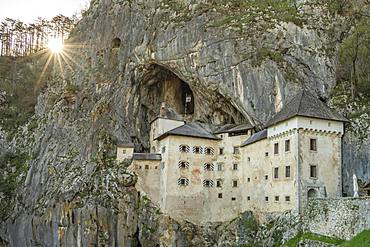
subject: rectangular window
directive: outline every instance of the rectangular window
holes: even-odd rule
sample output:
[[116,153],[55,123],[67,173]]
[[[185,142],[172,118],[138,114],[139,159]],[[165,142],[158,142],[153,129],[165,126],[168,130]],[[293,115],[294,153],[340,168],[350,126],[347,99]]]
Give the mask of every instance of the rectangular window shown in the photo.
[[238,170],[238,164],[233,164],[233,170]]
[[275,196],[275,201],[279,201],[279,196]]
[[278,179],[279,177],[279,168],[275,167],[277,168],[274,168],[274,179]]
[[313,151],[317,151],[317,140],[315,139],[310,139],[310,150]]
[[126,149],[123,149],[122,152],[124,154],[126,154]]
[[237,199],[234,197],[232,197],[231,200],[234,201]]
[[240,154],[240,150],[239,147],[234,147],[233,152],[235,154]]
[[310,177],[313,178],[317,178],[317,166],[315,165],[311,165],[310,168]]
[[218,198],[222,198],[222,193],[218,193]]
[[268,180],[268,175],[265,175],[265,180]]
[[251,160],[251,158],[249,156],[247,160],[248,160],[249,163]]
[[290,166],[286,166],[285,169],[285,176],[286,178],[290,178],[291,174],[290,171],[291,173],[290,168]]
[[250,182],[250,178],[247,178],[247,181]]
[[289,202],[290,200],[290,196],[285,196],[285,201]]
[[162,153],[165,153],[166,149],[166,146],[163,146],[162,149]]
[[285,140],[285,152],[289,152],[290,150],[290,140]]
[[145,168],[146,170],[149,169],[149,165],[145,165]]
[[278,154],[279,152],[279,145],[280,144],[276,143],[274,145],[274,154]]
[[217,170],[220,171],[224,170],[223,169],[223,164],[221,163],[220,162],[217,166]]
[[233,187],[237,187],[238,186],[238,182],[239,181],[235,180],[233,182]]
[[269,153],[267,152],[265,152],[265,157],[268,157]]
[[248,195],[247,200],[250,201],[251,197],[249,196]]
[[216,187],[222,187],[222,180],[217,180],[216,183]]
[[266,196],[265,199],[266,202],[269,201],[269,197]]
[[222,155],[224,154],[224,148],[219,148],[219,154]]

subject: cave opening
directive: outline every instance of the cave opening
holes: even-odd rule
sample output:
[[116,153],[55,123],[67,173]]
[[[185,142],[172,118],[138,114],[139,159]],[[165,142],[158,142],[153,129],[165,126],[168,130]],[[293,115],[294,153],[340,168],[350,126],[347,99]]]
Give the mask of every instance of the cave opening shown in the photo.
[[120,48],[121,44],[121,39],[117,38],[114,38],[111,43],[111,47],[112,49],[119,48]]

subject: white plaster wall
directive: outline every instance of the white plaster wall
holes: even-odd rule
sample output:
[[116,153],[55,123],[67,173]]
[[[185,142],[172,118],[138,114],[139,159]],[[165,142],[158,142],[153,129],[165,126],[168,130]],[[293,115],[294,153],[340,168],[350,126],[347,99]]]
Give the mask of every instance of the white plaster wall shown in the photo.
[[[150,142],[151,152],[154,152],[158,153],[160,152],[158,144],[159,143],[153,139],[155,139],[165,133],[171,130],[181,126],[185,123],[182,121],[175,120],[163,118],[158,118],[151,124],[150,137]],[[153,149],[153,147],[155,147],[155,152]]]
[[134,148],[130,147],[117,147],[117,161],[120,162],[121,162],[125,159],[131,159],[133,155],[134,151]]
[[328,120],[313,118],[297,116],[272,126],[268,128],[268,136],[269,138],[280,134],[290,130],[291,129],[300,129],[298,128],[317,130],[331,132],[335,132],[343,134],[344,132],[344,126],[343,122]]

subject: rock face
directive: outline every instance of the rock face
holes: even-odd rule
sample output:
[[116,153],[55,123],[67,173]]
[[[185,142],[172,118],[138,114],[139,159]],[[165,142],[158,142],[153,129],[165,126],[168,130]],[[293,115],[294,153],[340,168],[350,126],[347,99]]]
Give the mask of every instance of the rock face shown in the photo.
[[335,84],[336,47],[346,27],[344,18],[328,14],[324,7],[309,3],[292,9],[293,13],[256,4],[239,8],[230,3],[191,1],[94,0],[73,34],[64,59],[64,71],[53,75],[45,90],[39,95],[34,121],[19,131],[11,146],[16,151],[20,150],[33,157],[22,161],[28,166],[22,180],[24,186],[19,189],[16,204],[10,216],[3,219],[0,236],[3,241],[13,246],[229,246],[236,244],[270,246],[294,235],[283,220],[266,228],[259,228],[247,213],[235,222],[205,226],[196,226],[187,222],[177,222],[162,214],[143,198],[139,199],[133,186],[135,175],[126,173],[127,164],[116,164],[114,160],[116,143],[120,141],[134,142],[136,151],[148,151],[149,121],[158,113],[160,102],[166,99],[174,109],[180,108],[182,94],[173,94],[184,82],[194,96],[194,119],[212,123],[249,122],[261,126],[300,88],[308,87],[323,99],[327,98]]

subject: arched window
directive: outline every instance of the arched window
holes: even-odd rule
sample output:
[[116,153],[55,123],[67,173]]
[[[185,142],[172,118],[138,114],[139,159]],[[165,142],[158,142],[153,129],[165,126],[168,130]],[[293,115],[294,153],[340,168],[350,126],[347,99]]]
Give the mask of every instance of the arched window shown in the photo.
[[114,38],[112,41],[111,45],[112,49],[116,48],[120,48],[121,44],[121,40],[118,38]]
[[211,147],[206,147],[204,150],[204,154],[209,155],[213,155],[214,153],[214,149]]
[[201,148],[203,147],[198,146],[194,146],[193,149],[193,153],[200,154],[202,154],[203,149]]
[[211,180],[205,179],[207,180],[203,180],[203,186],[205,187],[209,187],[207,188],[213,187],[214,182]]
[[178,166],[180,169],[185,169],[189,168],[189,163],[186,161],[179,161]]
[[185,178],[179,178],[177,181],[178,185],[181,186],[185,186],[189,185],[189,179]]
[[311,189],[308,190],[307,194],[308,198],[317,198],[318,197],[318,193],[316,189],[311,188]]
[[182,144],[182,145],[179,146],[179,150],[180,152],[184,152],[188,153],[190,151],[190,147],[187,145]]
[[213,171],[214,169],[214,165],[211,163],[205,163],[204,166],[204,170],[207,171]]

